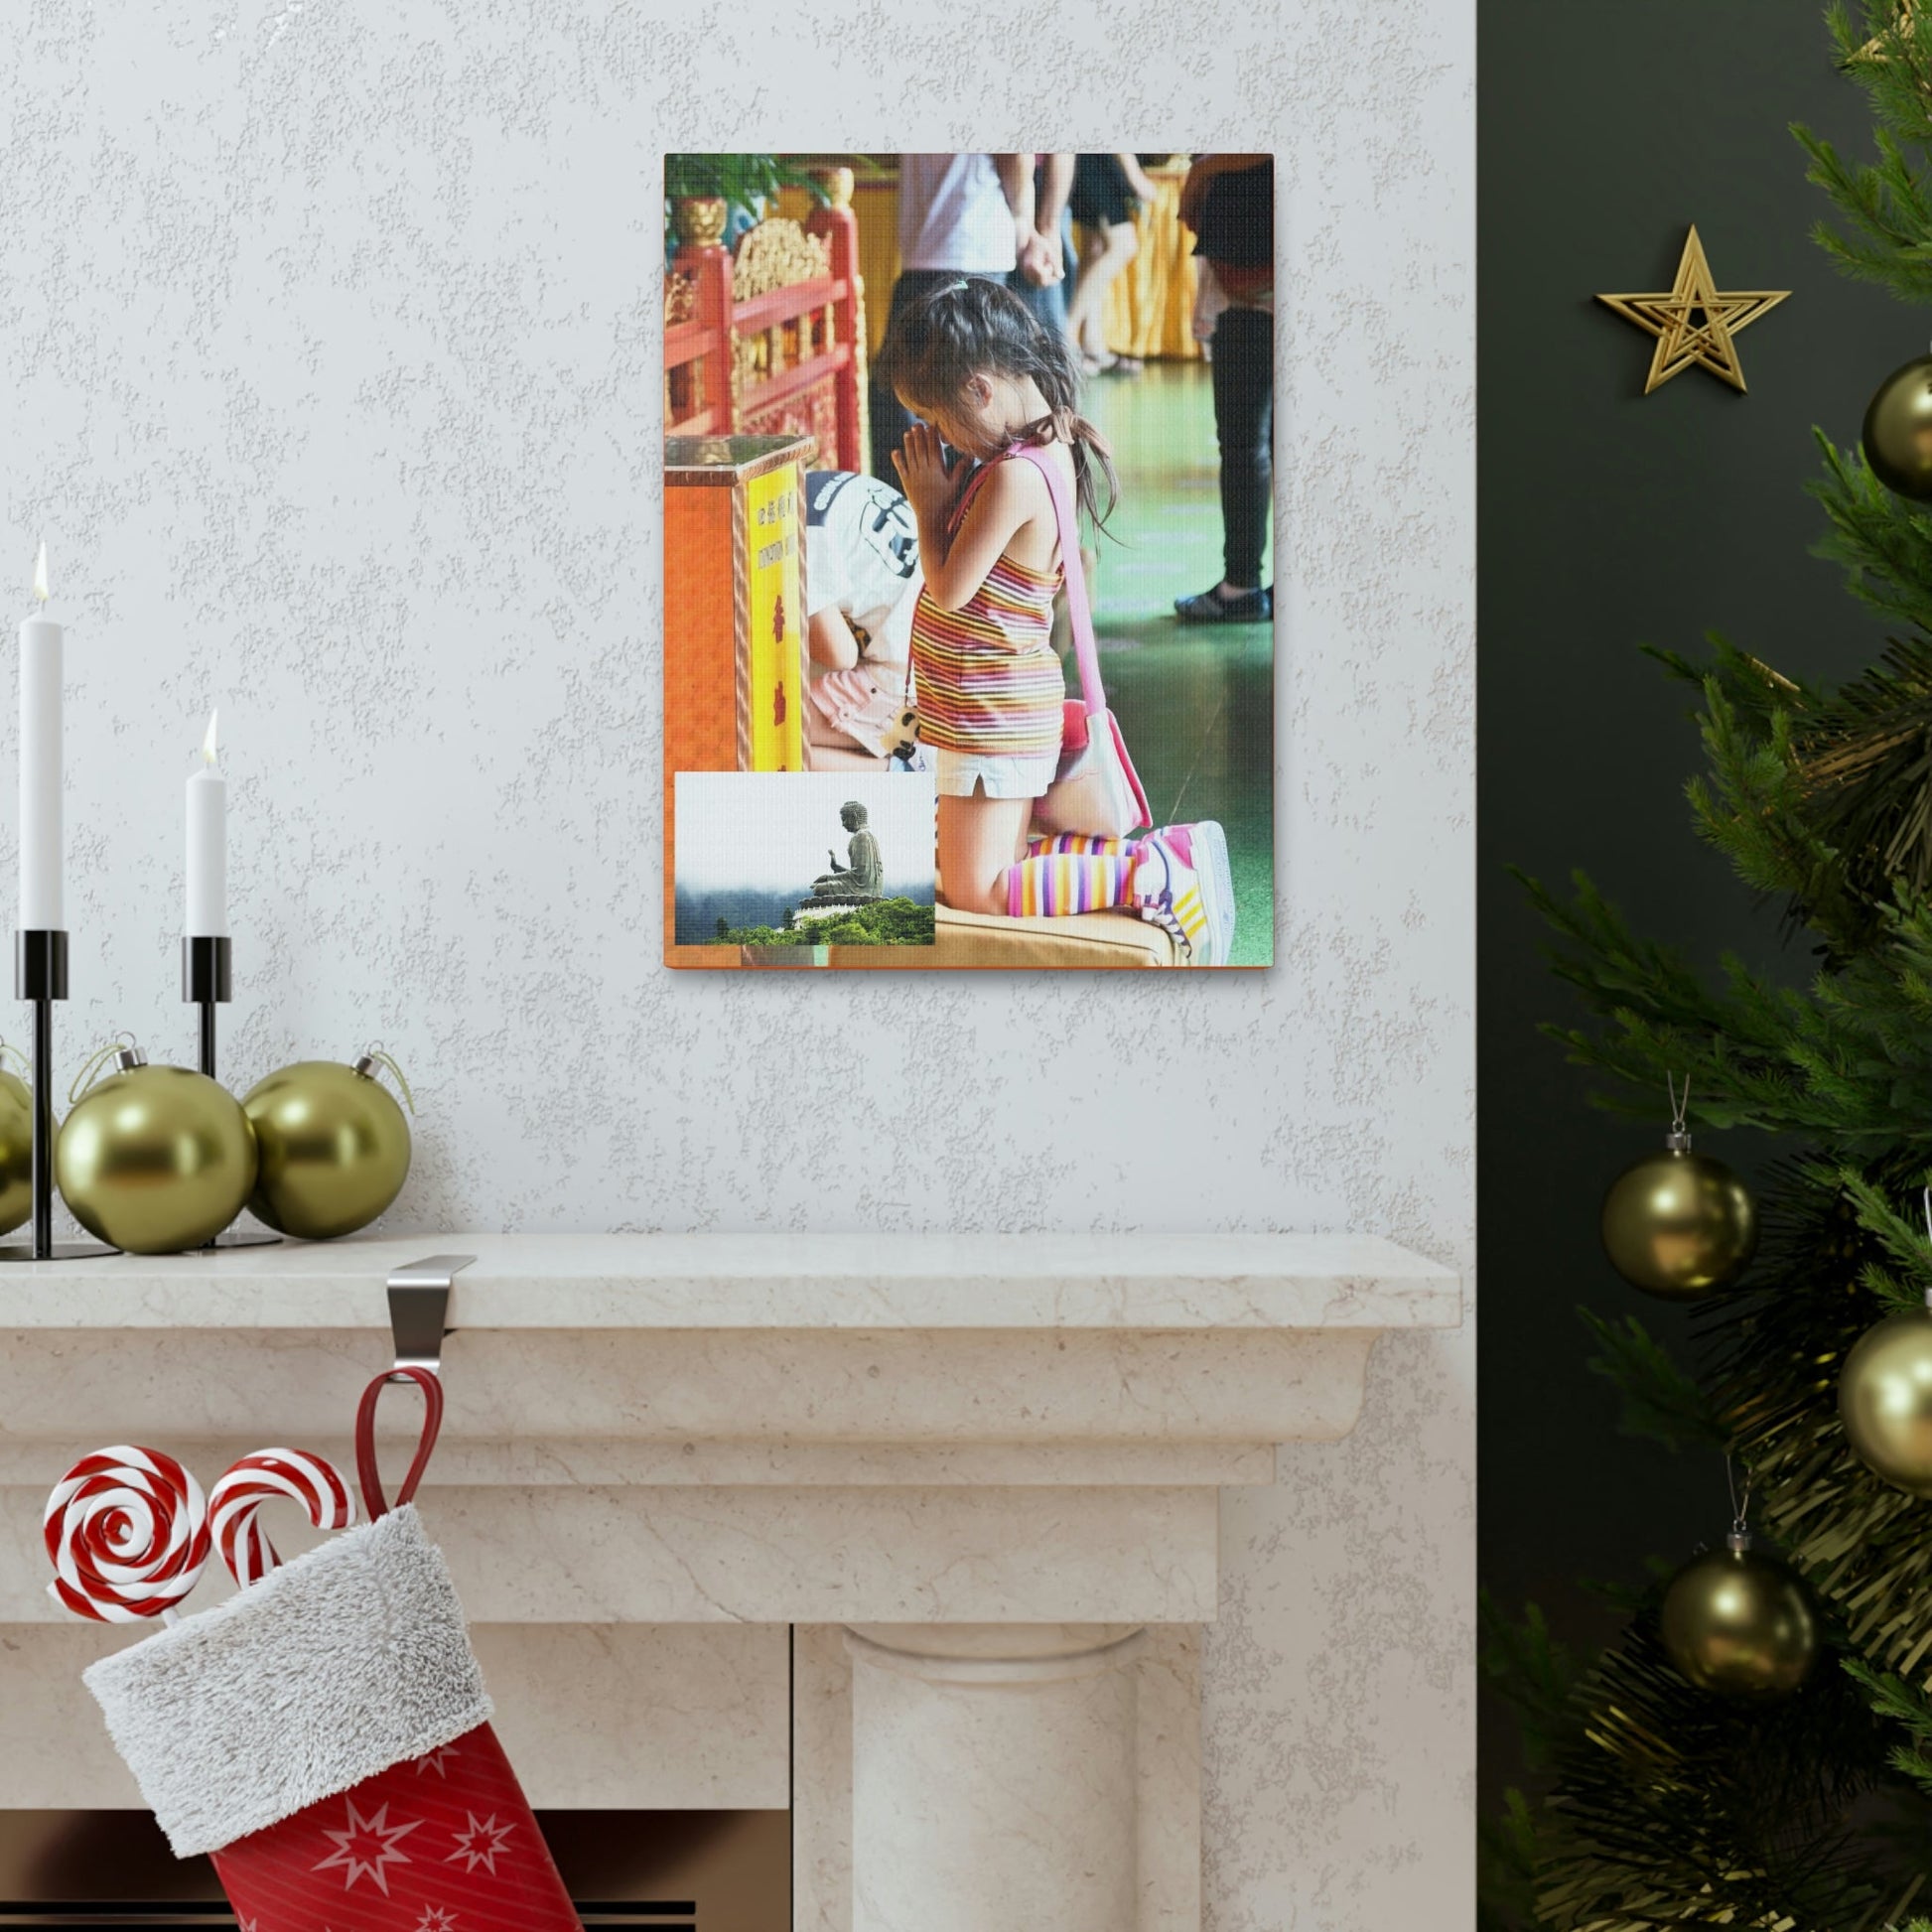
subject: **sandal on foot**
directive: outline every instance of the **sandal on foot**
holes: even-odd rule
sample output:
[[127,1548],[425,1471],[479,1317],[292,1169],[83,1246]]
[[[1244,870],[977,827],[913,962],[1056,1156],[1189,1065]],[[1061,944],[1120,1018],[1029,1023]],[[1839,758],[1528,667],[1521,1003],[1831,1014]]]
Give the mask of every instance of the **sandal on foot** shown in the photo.
[[1176,618],[1182,622],[1255,622],[1271,620],[1273,613],[1271,587],[1261,587],[1234,598],[1221,598],[1217,586],[1199,594],[1174,600]]

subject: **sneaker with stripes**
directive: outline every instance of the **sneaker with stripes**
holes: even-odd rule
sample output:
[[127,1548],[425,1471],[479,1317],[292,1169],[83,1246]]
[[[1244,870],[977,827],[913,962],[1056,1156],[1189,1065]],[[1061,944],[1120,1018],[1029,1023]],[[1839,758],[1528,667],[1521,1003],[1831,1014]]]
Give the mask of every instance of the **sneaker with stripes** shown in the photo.
[[1132,887],[1132,905],[1141,917],[1163,926],[1179,945],[1189,966],[1226,965],[1230,954],[1236,918],[1225,837],[1220,823],[1210,820],[1157,829],[1141,841]]

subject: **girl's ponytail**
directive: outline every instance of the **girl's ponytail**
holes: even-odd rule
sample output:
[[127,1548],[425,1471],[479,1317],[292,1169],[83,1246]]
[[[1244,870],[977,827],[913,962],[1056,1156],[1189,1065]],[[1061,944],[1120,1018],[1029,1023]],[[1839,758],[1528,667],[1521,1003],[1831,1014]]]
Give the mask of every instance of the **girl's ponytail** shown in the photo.
[[[1119,499],[1119,487],[1110,444],[1093,424],[1082,416],[1068,413],[1064,429],[1056,416],[1054,420],[1055,438],[1068,444],[1075,471],[1077,500],[1097,531],[1103,529]],[[1107,499],[1104,508],[1100,505],[1095,471],[1106,483]]]
[[[1074,467],[1077,503],[1097,530],[1103,529],[1120,496],[1110,444],[1094,425],[1077,412],[1078,378],[1069,345],[1060,332],[1041,326],[1018,299],[1003,291],[1030,324],[1034,340],[1027,367],[1008,370],[1008,374],[1030,374],[1049,404],[1046,417],[1029,427],[1029,441],[1052,440],[1067,446]],[[1102,508],[1095,471],[1105,481],[1107,501]]]

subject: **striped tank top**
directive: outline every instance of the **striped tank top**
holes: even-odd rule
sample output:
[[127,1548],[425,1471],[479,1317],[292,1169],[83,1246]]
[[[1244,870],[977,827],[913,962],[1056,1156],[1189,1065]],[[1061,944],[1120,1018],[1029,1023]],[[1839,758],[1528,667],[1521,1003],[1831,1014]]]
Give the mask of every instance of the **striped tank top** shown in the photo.
[[[954,612],[940,609],[922,588],[914,609],[910,641],[921,741],[931,747],[969,755],[1024,757],[1055,756],[1060,751],[1065,687],[1060,662],[1050,643],[1053,599],[1061,577],[1033,571],[1003,555],[968,601]],[[954,514],[955,530],[993,466],[987,465],[970,482]]]

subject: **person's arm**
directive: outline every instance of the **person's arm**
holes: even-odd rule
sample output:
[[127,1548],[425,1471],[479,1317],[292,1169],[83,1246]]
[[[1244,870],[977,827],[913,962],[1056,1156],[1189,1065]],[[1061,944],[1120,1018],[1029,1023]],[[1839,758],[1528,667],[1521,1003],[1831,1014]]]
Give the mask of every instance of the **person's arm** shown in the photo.
[[835,606],[828,606],[808,619],[808,650],[811,661],[822,668],[836,670],[852,669],[860,662],[861,652],[857,639],[843,612]]
[[1220,315],[1229,308],[1230,304],[1211,260],[1198,257],[1196,292],[1190,323],[1193,340],[1204,344],[1211,342],[1217,328]]
[[1037,236],[1049,254],[1055,273],[1051,279],[1062,279],[1065,273],[1060,221],[1070,194],[1076,155],[1068,152],[1046,154],[1042,167],[1035,224]]
[[1158,193],[1152,179],[1141,165],[1137,153],[1117,153],[1116,158],[1123,170],[1131,193],[1143,203],[1152,203]]
[[995,154],[994,159],[1000,182],[1014,221],[1017,250],[1023,254],[1035,228],[1035,212],[1032,154]]
[[960,484],[942,466],[938,435],[928,426],[914,423],[894,461],[918,524],[926,594],[940,610],[959,610],[979,589],[1016,534],[1040,508],[1046,485],[1031,464],[999,463],[980,486],[956,533],[946,531],[948,514]]

